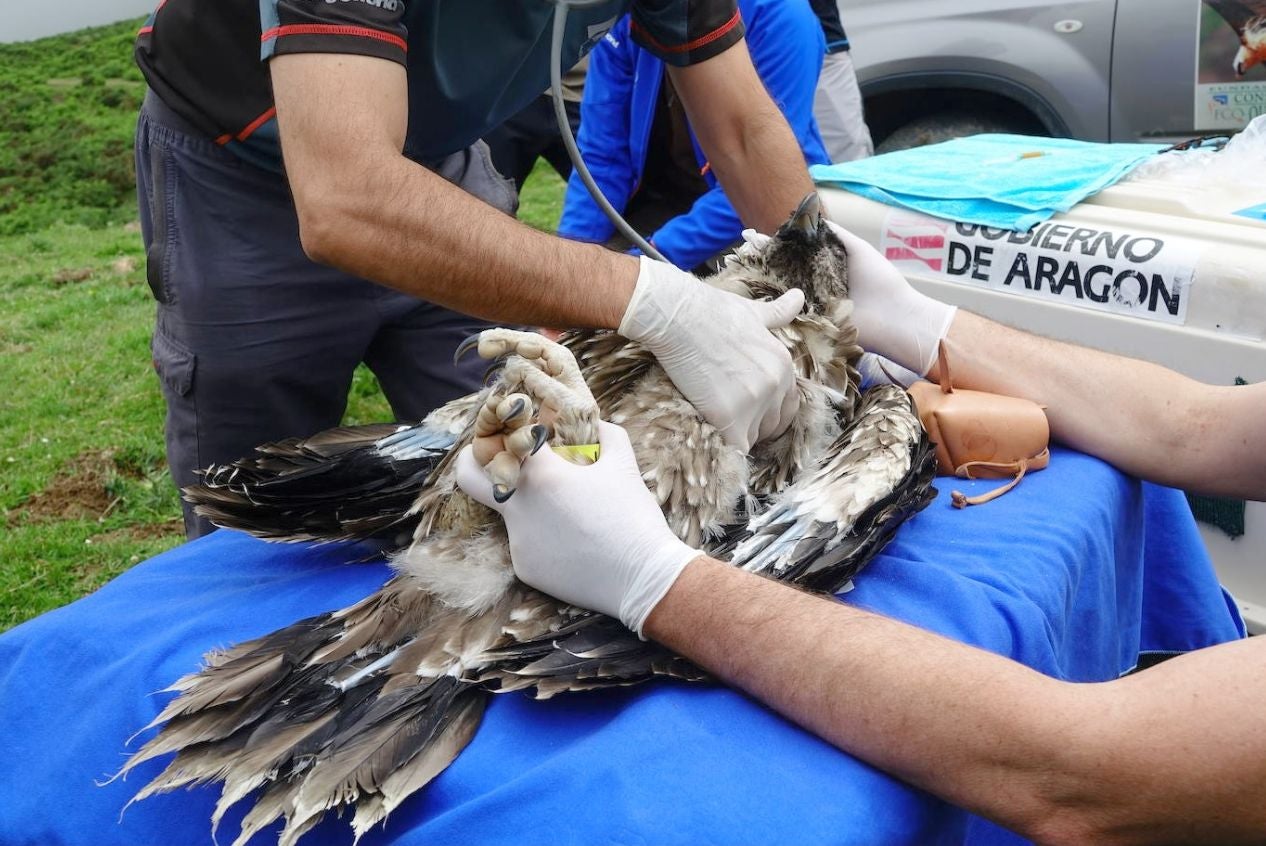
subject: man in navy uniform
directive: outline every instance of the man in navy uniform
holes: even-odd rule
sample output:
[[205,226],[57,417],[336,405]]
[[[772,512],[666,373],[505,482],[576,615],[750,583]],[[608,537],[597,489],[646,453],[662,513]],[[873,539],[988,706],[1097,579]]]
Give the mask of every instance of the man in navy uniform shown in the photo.
[[[152,350],[167,403],[167,455],[178,486],[196,482],[195,469],[236,458],[262,441],[314,432],[339,423],[353,369],[363,360],[375,371],[398,418],[411,419],[477,385],[477,362],[455,371],[448,359],[461,338],[488,322],[613,328],[651,348],[683,391],[733,443],[743,447],[784,427],[796,405],[790,358],[764,329],[789,322],[803,302],[798,291],[772,303],[755,303],[712,289],[672,267],[541,234],[510,218],[514,189],[492,169],[480,137],[539,94],[548,84],[553,5],[486,0],[164,0],[139,33],[135,55],[150,87],[137,129],[138,192],[150,283],[159,305]],[[631,12],[633,37],[664,60],[708,160],[746,225],[771,232],[812,188],[798,144],[751,66],[735,0],[607,0],[570,11],[562,62],[570,68],[625,10]],[[211,527],[186,512],[186,532],[195,537]]]

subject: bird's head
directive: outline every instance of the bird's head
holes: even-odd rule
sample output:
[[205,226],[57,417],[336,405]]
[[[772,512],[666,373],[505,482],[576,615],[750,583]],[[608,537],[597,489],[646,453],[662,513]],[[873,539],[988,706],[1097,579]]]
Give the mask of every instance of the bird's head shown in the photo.
[[848,300],[848,257],[844,245],[822,218],[820,201],[816,193],[808,194],[786,223],[772,236],[749,232],[744,235],[745,242],[730,256],[716,276],[709,280],[715,285],[755,299],[775,298],[791,288],[799,288],[806,294],[805,314],[825,317],[837,323],[848,314],[838,314]]
[[852,322],[853,304],[849,298],[848,257],[844,244],[822,218],[820,201],[816,193],[808,194],[787,222],[771,236],[745,232],[744,243],[727,258],[722,269],[707,281],[726,290],[755,299],[773,299],[796,287],[805,293],[805,308],[790,326],[772,331],[788,348],[801,381],[842,393],[833,402],[840,403],[844,397],[855,399],[859,378],[855,368],[862,351],[857,342],[857,331]]

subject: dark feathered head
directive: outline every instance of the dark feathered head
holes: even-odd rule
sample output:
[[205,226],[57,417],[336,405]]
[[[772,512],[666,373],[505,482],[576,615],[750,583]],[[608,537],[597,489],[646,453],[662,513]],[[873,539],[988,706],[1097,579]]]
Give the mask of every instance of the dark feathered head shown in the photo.
[[833,402],[844,407],[855,404],[859,378],[855,368],[862,352],[852,320],[853,305],[848,296],[848,256],[844,245],[822,218],[819,198],[816,193],[806,196],[789,220],[772,236],[745,232],[745,243],[726,259],[724,267],[708,282],[726,290],[756,299],[774,299],[793,287],[804,291],[806,302],[802,314],[789,326],[773,333],[787,345],[802,381],[839,392]]
[[807,314],[834,315],[839,303],[848,297],[848,258],[844,245],[822,218],[820,201],[816,193],[808,194],[787,222],[771,237],[753,233],[745,233],[745,243],[736,250],[712,282],[721,287],[759,299],[776,297],[791,288],[799,288],[805,293]]

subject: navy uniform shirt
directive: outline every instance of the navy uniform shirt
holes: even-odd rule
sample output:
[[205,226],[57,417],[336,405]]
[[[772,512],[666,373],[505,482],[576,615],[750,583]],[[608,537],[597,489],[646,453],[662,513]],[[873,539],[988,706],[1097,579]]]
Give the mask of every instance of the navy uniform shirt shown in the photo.
[[[336,53],[375,56],[407,66],[409,122],[405,151],[412,158],[429,163],[465,148],[529,102],[549,85],[549,61],[554,5],[546,0],[171,0],[163,0],[137,35],[136,59],[150,87],[171,108],[216,141],[249,160],[274,169],[281,167],[268,58],[285,53]],[[570,10],[563,50],[564,70],[580,59],[626,9],[632,12],[634,38],[670,65],[688,65],[716,56],[745,34],[735,0],[607,0],[590,7]]]
[[831,54],[839,52],[848,51],[850,47],[848,39],[840,19],[837,0],[809,0],[813,10],[819,19],[826,41],[826,53]]

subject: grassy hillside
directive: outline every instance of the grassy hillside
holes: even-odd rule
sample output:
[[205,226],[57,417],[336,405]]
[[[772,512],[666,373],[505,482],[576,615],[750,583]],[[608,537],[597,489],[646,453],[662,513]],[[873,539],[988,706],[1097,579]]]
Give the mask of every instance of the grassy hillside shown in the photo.
[[0,91],[0,235],[32,232],[60,222],[97,226],[130,219],[135,184],[131,152],[135,116],[145,88],[131,56],[131,45],[140,21],[127,22],[27,43],[0,45],[0,72],[4,81]]
[[[148,349],[155,307],[144,279],[144,257],[135,216],[132,134],[144,86],[130,56],[138,20],[24,44],[0,45],[0,245],[0,631],[83,595],[133,564],[183,541],[178,502],[164,460],[163,405]],[[547,167],[541,167],[526,186],[520,216],[540,229],[554,230],[560,210],[562,183]],[[363,368],[356,372],[345,422],[352,424],[391,419],[373,375]]]

